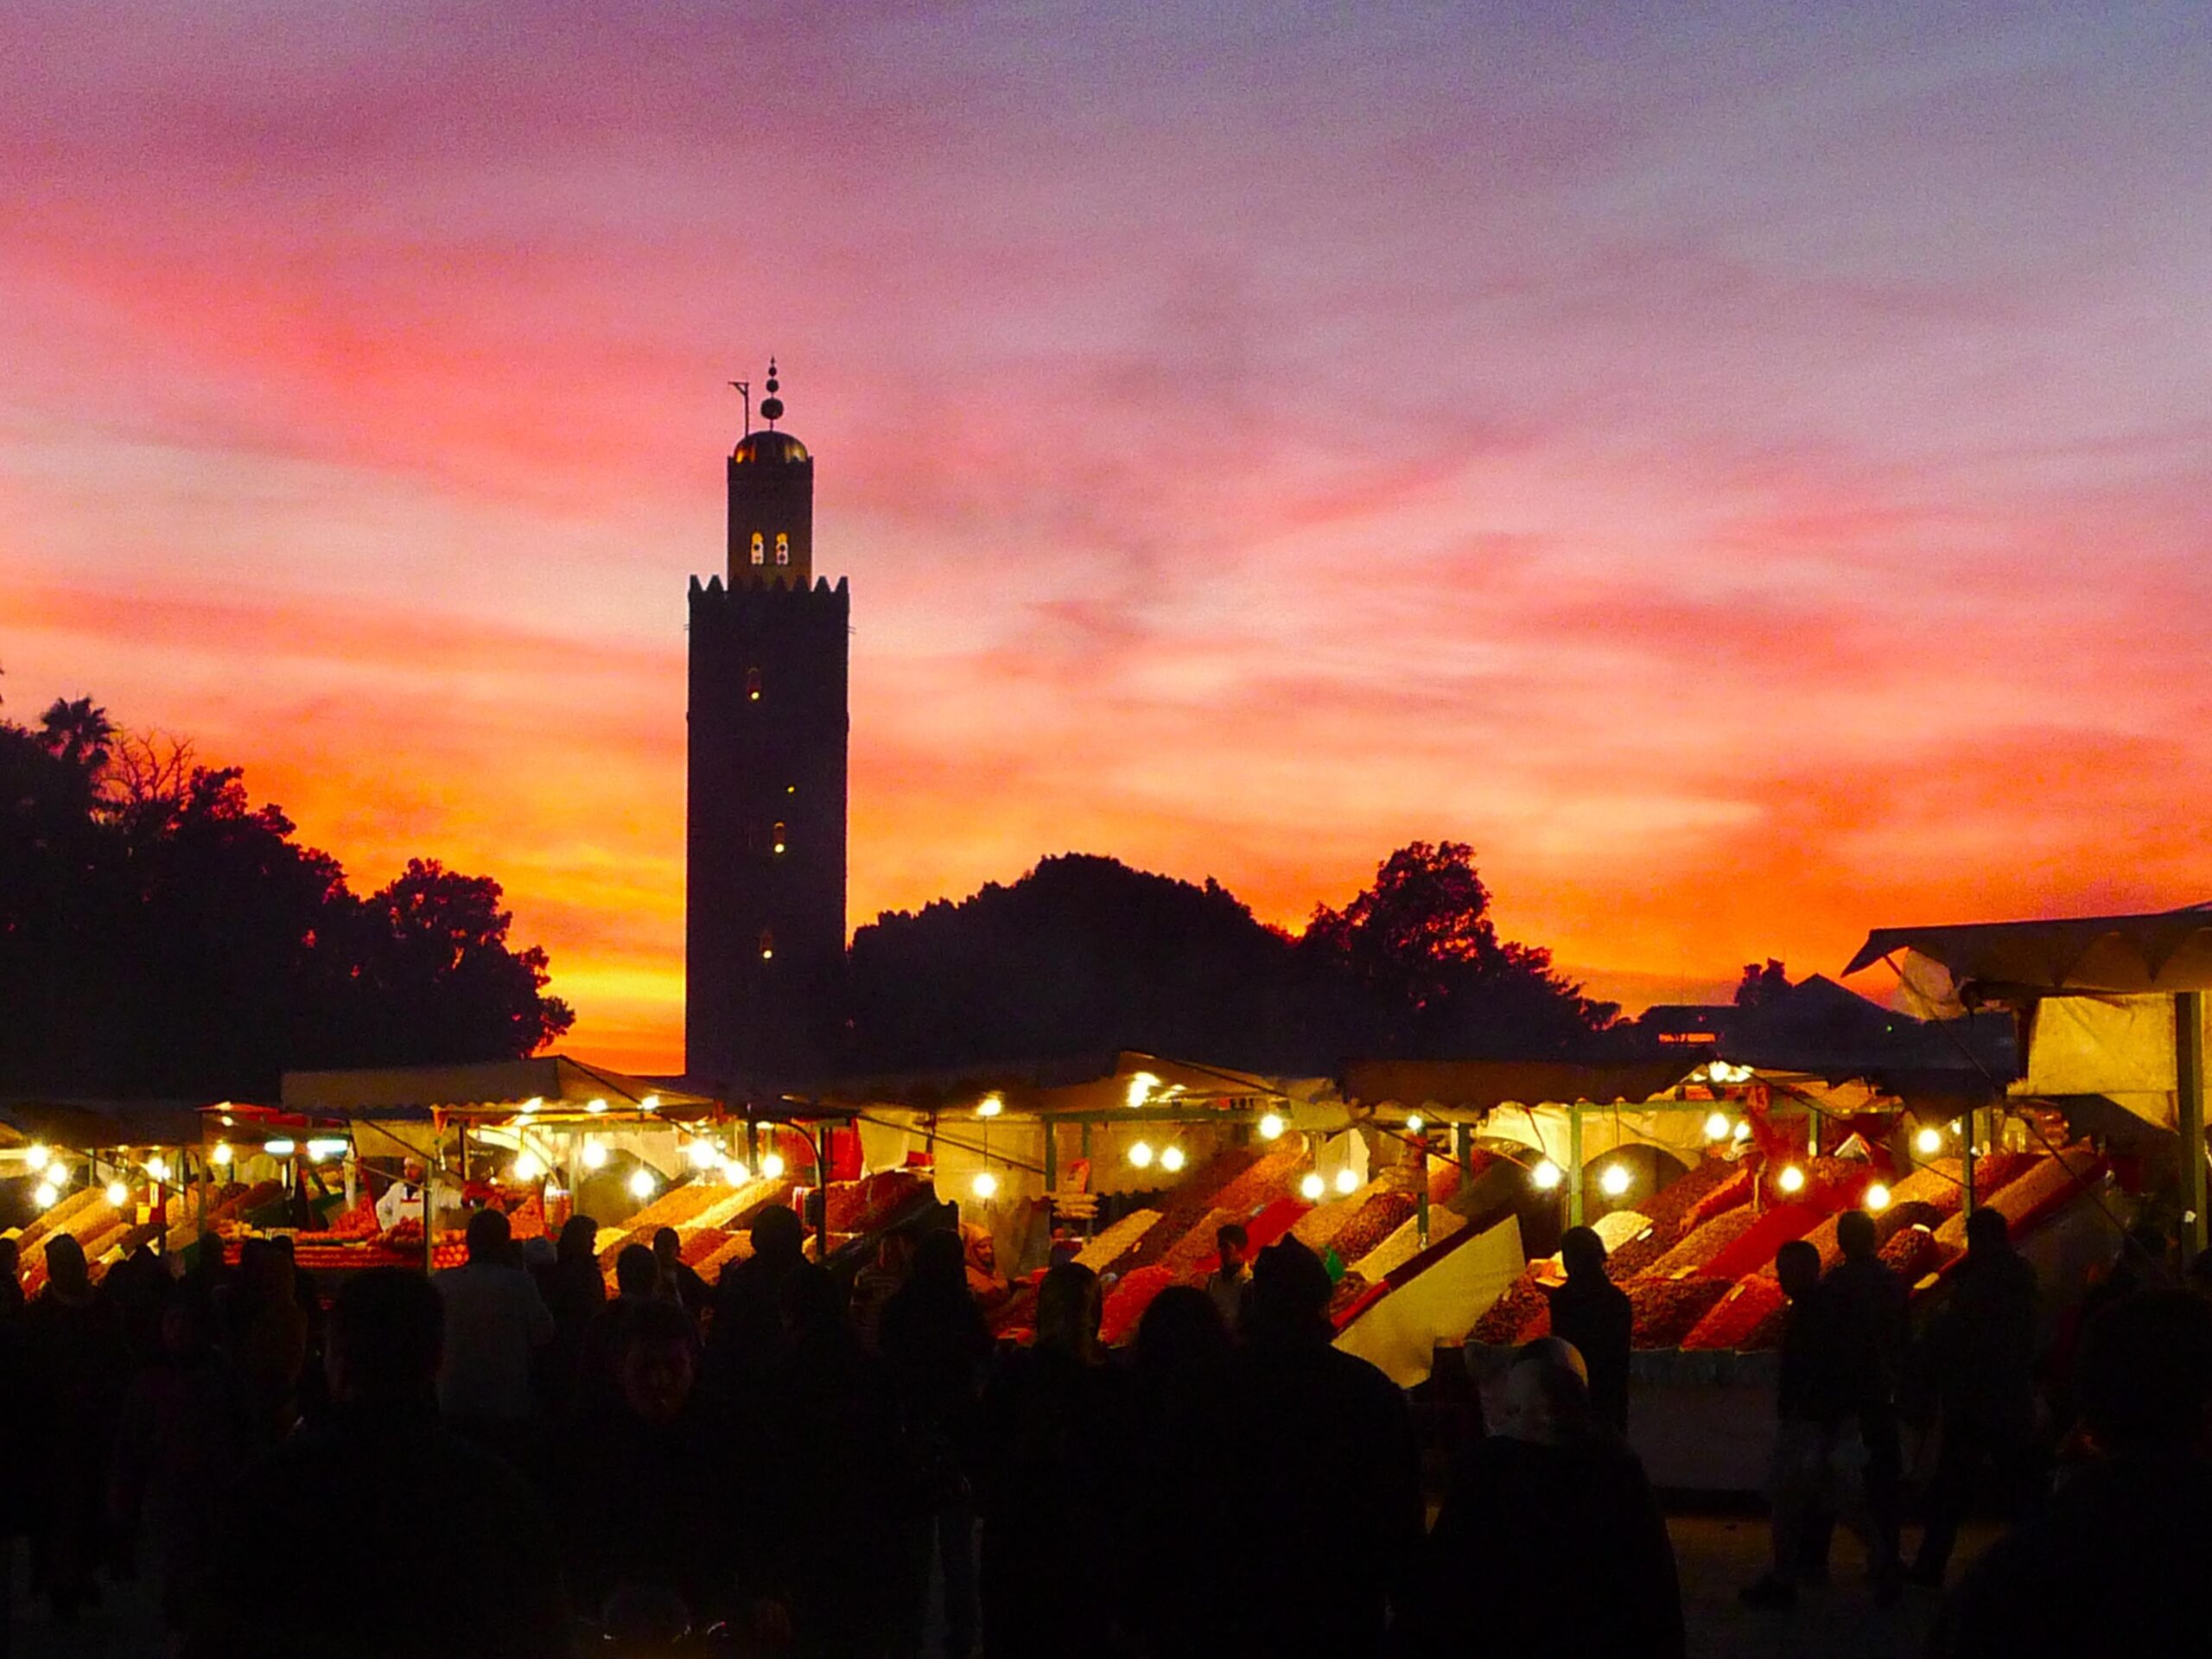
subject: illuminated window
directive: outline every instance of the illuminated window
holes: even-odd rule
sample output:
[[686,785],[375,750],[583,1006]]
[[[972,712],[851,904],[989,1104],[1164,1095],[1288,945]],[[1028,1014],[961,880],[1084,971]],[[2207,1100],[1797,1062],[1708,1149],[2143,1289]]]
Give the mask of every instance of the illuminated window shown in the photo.
[[764,537],[761,532],[754,531],[751,539],[751,563],[755,566],[762,566],[765,562]]
[[760,958],[764,961],[772,960],[774,953],[772,931],[768,930],[763,930],[760,937]]
[[773,825],[772,842],[772,851],[779,855],[784,853],[786,846],[786,824],[781,821]]
[[789,536],[785,533],[779,532],[776,537],[776,563],[779,566],[787,566],[790,563]]
[[762,680],[760,669],[754,668],[747,670],[746,687],[747,699],[751,701],[760,701],[762,694]]

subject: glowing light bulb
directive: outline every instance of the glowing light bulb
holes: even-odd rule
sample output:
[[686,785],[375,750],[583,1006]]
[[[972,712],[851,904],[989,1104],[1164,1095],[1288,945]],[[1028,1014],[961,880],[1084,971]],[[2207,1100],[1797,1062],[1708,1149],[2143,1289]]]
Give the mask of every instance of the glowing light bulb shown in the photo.
[[1425,1120],[1420,1113],[1408,1116],[1406,1121],[1406,1128],[1409,1133],[1419,1134],[1424,1127]]
[[1934,1156],[1941,1152],[1943,1143],[1942,1132],[1932,1126],[1922,1128],[1916,1135],[1914,1143],[1916,1150],[1923,1156]]
[[604,1167],[608,1159],[607,1149],[601,1144],[595,1141],[587,1141],[582,1148],[582,1162],[587,1169],[599,1169]]
[[587,1104],[587,1111],[593,1115],[602,1115],[607,1110],[607,1102],[603,1098],[594,1098]]
[[971,1192],[978,1199],[988,1199],[993,1197],[997,1190],[999,1183],[995,1175],[988,1169],[977,1173],[971,1180]]
[[1607,1198],[1617,1198],[1625,1194],[1630,1185],[1630,1172],[1624,1164],[1614,1163],[1607,1166],[1600,1174],[1599,1185],[1601,1192]]
[[1347,1165],[1338,1171],[1333,1179],[1333,1185],[1337,1192],[1343,1195],[1349,1195],[1357,1190],[1360,1184],[1357,1173],[1351,1166]]
[[1752,1132],[1748,1121],[1739,1120],[1735,1124],[1730,1138],[1732,1141],[1739,1143],[1747,1140]]
[[143,1166],[147,1174],[155,1182],[166,1182],[168,1178],[168,1170],[165,1160],[157,1154],[149,1159]]
[[232,1163],[235,1154],[232,1147],[226,1141],[218,1141],[212,1150],[211,1156],[212,1162],[218,1166],[228,1166]]
[[1285,1122],[1280,1114],[1272,1111],[1263,1115],[1258,1123],[1258,1133],[1263,1141],[1274,1141],[1281,1135],[1285,1128]]
[[1132,1075],[1127,1085],[1125,1096],[1127,1103],[1130,1108],[1138,1108],[1144,1105],[1161,1081],[1157,1076],[1147,1071],[1140,1071]]
[[721,1171],[724,1178],[734,1186],[741,1186],[748,1183],[752,1178],[750,1172],[742,1161],[734,1157],[727,1157],[721,1160]]
[[1300,1185],[1300,1194],[1307,1202],[1317,1202],[1324,1197],[1327,1186],[1323,1177],[1317,1172],[1309,1172],[1302,1179]]
[[986,1096],[980,1101],[976,1109],[978,1117],[989,1118],[1000,1116],[1004,1110],[1004,1103],[1001,1096],[994,1093]]
[[263,1149],[267,1155],[277,1158],[288,1158],[293,1156],[296,1151],[296,1144],[292,1139],[280,1138],[265,1141]]
[[25,1162],[29,1171],[35,1173],[45,1171],[52,1161],[51,1149],[43,1144],[35,1143],[27,1149]]
[[1777,1189],[1786,1194],[1794,1194],[1804,1187],[1806,1180],[1805,1172],[1795,1164],[1783,1166],[1776,1178]]
[[41,1210],[51,1208],[60,1199],[60,1190],[51,1179],[40,1182],[34,1193],[35,1201]]
[[1557,1164],[1547,1157],[1540,1160],[1530,1172],[1531,1184],[1540,1191],[1551,1191],[1560,1186],[1563,1178],[1563,1172]]
[[1728,1138],[1732,1127],[1726,1113],[1716,1111],[1708,1116],[1704,1124],[1704,1132],[1707,1140],[1718,1141]]
[[772,1180],[779,1179],[784,1176],[786,1166],[785,1159],[778,1153],[772,1151],[761,1156],[760,1166],[760,1174],[765,1179]]
[[639,1102],[640,1111],[649,1113],[655,1112],[658,1109],[660,1103],[658,1094],[649,1094]]
[[650,1170],[640,1167],[632,1172],[627,1179],[627,1189],[632,1196],[641,1200],[651,1198],[656,1190],[657,1179]]
[[1154,1160],[1154,1150],[1147,1141],[1139,1141],[1129,1147],[1128,1154],[1128,1161],[1139,1169],[1148,1167]]
[[518,1154],[512,1168],[513,1179],[519,1184],[526,1184],[536,1181],[545,1173],[545,1166],[542,1159],[534,1152],[524,1150]]
[[333,1157],[342,1156],[349,1146],[345,1140],[338,1138],[311,1139],[307,1145],[311,1158],[318,1163]]
[[1162,1168],[1170,1173],[1179,1172],[1185,1166],[1185,1154],[1179,1146],[1171,1145],[1161,1152],[1159,1161]]
[[120,1208],[128,1203],[130,1196],[129,1189],[122,1180],[118,1179],[109,1182],[105,1189],[105,1195],[107,1201],[111,1206]]
[[1892,1200],[1890,1190],[1885,1185],[1878,1182],[1871,1185],[1865,1191],[1862,1200],[1863,1207],[1870,1213],[1878,1213],[1887,1208]]
[[686,1150],[689,1160],[694,1168],[703,1171],[715,1167],[721,1160],[720,1151],[711,1141],[702,1139],[693,1141]]

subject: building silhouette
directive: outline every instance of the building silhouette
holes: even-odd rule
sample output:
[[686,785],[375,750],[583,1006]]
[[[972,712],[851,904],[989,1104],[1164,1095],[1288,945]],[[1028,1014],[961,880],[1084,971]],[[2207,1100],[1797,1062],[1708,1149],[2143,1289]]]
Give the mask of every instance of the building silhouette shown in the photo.
[[760,411],[766,429],[746,432],[729,456],[727,574],[690,582],[686,959],[686,1074],[740,1097],[786,1086],[835,1062],[841,1026],[847,861],[849,586],[813,574],[813,459],[799,439],[775,427],[784,412],[772,361]]

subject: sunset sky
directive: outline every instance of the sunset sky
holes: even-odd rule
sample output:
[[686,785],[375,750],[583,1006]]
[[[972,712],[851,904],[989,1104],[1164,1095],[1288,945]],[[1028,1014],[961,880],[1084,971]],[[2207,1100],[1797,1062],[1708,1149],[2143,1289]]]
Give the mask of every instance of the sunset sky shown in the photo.
[[1279,923],[1345,899],[1408,838],[1473,842],[1503,925],[1628,1003],[1719,996],[1749,957],[1835,972],[1870,925],[2166,906],[2212,898],[2212,35],[2201,6],[957,6],[921,3],[38,3],[0,16],[0,691],[12,716],[89,692],[127,725],[190,734],[372,887],[415,853],[497,876],[581,1015],[570,1050],[646,1070],[681,1064],[685,582],[721,565],[724,457],[770,352],[817,471],[817,564],[854,587],[851,919],[1020,875],[1040,854],[1079,849],[1231,888]]

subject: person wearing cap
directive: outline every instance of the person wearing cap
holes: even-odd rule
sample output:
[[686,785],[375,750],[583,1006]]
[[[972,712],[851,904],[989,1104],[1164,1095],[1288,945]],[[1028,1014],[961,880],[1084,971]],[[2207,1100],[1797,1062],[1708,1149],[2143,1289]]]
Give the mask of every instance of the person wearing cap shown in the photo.
[[434,1193],[435,1207],[442,1212],[456,1209],[458,1201],[451,1188],[441,1183],[429,1183],[424,1163],[412,1155],[404,1161],[402,1179],[391,1184],[377,1202],[376,1213],[379,1228],[387,1232],[407,1220],[421,1224],[424,1220],[423,1206],[425,1192]]

